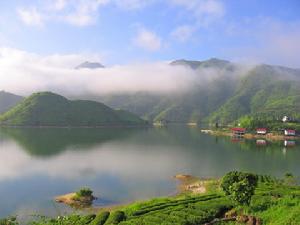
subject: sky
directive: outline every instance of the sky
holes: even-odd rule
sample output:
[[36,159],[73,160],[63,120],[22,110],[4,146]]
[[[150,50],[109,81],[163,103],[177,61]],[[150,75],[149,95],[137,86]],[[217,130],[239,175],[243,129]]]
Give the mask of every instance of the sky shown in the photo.
[[[196,72],[189,68],[169,66],[169,61],[178,59],[203,60],[214,58],[230,60],[240,65],[237,76],[245,74],[255,65],[262,63],[300,68],[299,54],[300,50],[300,0],[294,0],[191,0],[14,0],[4,1],[0,2],[0,89],[25,96],[37,91],[50,91],[69,96],[78,96],[144,92],[159,94],[181,93],[190,89],[196,84],[204,84],[223,75],[218,69],[204,69]],[[77,70],[73,69],[84,61],[101,62],[106,68],[93,70],[85,69]]]
[[188,59],[203,60],[214,57],[237,61],[268,63],[300,68],[299,56],[300,48],[300,0],[294,0],[183,0],[11,0],[9,1],[0,1],[0,49],[7,51],[22,51],[28,54],[36,54],[42,57],[53,56],[80,56],[84,59],[98,61],[106,65],[120,65],[144,62],[156,62],[183,58]]

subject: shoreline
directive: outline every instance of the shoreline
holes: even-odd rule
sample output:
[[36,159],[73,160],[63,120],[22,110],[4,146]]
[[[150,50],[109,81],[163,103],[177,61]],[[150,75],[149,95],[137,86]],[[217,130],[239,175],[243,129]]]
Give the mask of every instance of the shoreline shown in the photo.
[[[251,140],[260,139],[265,139],[271,141],[276,141],[293,140],[299,140],[300,138],[299,136],[289,136],[281,135],[277,134],[269,133],[265,135],[261,135],[248,133],[245,133],[245,135],[240,136],[245,139]],[[221,136],[236,137],[229,131],[224,131],[206,130],[201,130],[201,132],[207,134],[217,136]]]
[[[119,210],[117,209],[123,208],[135,203],[147,201],[153,199],[159,198],[174,197],[183,195],[188,194],[207,194],[214,185],[219,182],[219,178],[202,178],[194,176],[187,174],[175,174],[177,175],[170,177],[175,181],[176,191],[171,193],[167,195],[158,196],[150,198],[151,199],[145,198],[147,199],[134,200],[122,203],[118,203],[104,206],[94,206],[91,202],[91,205],[81,205],[79,201],[74,201],[73,197],[76,195],[74,192],[61,195],[54,197],[54,201],[58,203],[67,205],[73,207],[81,208],[83,210],[87,210],[93,212]],[[94,200],[98,198],[94,198]],[[82,206],[84,207],[77,207]]]

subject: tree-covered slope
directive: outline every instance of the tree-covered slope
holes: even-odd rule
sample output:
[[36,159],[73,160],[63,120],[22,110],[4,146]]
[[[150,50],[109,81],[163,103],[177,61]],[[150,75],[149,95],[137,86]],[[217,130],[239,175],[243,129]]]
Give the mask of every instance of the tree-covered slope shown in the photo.
[[[228,61],[216,59],[215,58],[205,61],[198,61],[178,60],[170,63],[171,66],[183,66],[188,67],[195,71],[198,78],[195,83],[186,91],[178,91],[178,93],[170,93],[164,94],[140,92],[131,94],[119,94],[102,96],[98,99],[111,107],[124,109],[132,112],[146,119],[155,121],[164,120],[172,122],[186,123],[189,122],[197,122],[201,121],[224,104],[227,99],[233,94],[236,87],[235,77],[236,73],[235,65]],[[204,79],[209,80],[204,82]]]
[[163,94],[144,93],[124,94],[103,96],[99,99],[106,104],[114,108],[121,108],[132,112],[144,118],[155,121],[165,120],[164,121],[184,123],[193,122],[215,122],[230,123],[245,115],[269,117],[274,117],[279,118],[285,115],[296,118],[300,118],[300,70],[277,66],[263,65],[258,65],[253,67],[234,64],[228,61],[213,58],[206,61],[197,61],[179,60],[169,63],[173,66],[182,66],[187,67],[193,70],[197,76],[195,84],[190,87],[188,91],[175,93]]
[[8,110],[17,104],[21,101],[22,101],[23,97],[10,93],[4,91],[0,91],[0,114]]
[[79,100],[71,101],[62,96],[49,92],[40,92],[32,95],[7,112],[0,116],[0,124],[4,125],[21,126],[99,126],[122,125],[137,125],[146,124],[143,120],[129,112],[117,111],[112,109],[101,103],[91,101]]
[[256,117],[279,118],[285,115],[296,118],[300,118],[300,75],[299,71],[281,67],[277,67],[264,65],[260,65],[251,70],[248,74],[239,81],[238,87],[233,96],[228,99],[225,104],[210,116],[210,121],[217,121],[225,123],[231,122],[245,115],[258,116]]

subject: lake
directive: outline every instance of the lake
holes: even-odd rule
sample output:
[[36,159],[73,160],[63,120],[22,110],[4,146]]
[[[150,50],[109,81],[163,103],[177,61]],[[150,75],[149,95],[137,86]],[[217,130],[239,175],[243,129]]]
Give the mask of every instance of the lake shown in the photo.
[[30,215],[34,214],[53,215],[61,214],[72,211],[69,207],[54,202],[53,198],[58,195],[74,192],[81,187],[90,187],[99,199],[95,202],[95,206],[103,206],[129,202],[159,196],[170,195],[176,193],[176,185],[172,177],[178,173],[189,174],[201,177],[219,177],[232,170],[242,170],[282,177],[286,172],[292,172],[295,176],[300,176],[300,143],[286,143],[286,148],[283,142],[269,143],[262,140],[247,141],[228,137],[216,137],[201,133],[199,128],[190,128],[183,126],[173,126],[166,128],[108,128],[98,129],[30,128],[23,129],[11,128],[0,128],[0,218],[9,215]]

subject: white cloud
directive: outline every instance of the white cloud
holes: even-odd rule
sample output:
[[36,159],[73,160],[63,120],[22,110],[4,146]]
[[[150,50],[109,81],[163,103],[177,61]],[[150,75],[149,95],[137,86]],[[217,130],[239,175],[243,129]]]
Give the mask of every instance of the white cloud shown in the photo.
[[189,40],[192,36],[195,30],[195,27],[188,25],[183,25],[178,27],[171,33],[171,35],[172,37],[181,42],[185,42]]
[[42,26],[44,21],[42,20],[44,19],[41,13],[34,7],[26,9],[18,9],[17,11],[20,18],[26,25],[35,26]]
[[27,25],[41,25],[46,22],[53,21],[59,22],[61,21],[72,25],[81,26],[85,26],[93,24],[97,20],[100,6],[106,5],[112,1],[110,0],[56,0],[54,1],[45,1],[38,5],[30,6],[27,8],[18,9],[17,11],[19,16],[23,22]]
[[79,1],[76,5],[72,5],[70,4],[71,8],[73,6],[74,10],[69,13],[65,15],[61,16],[62,20],[63,20],[70,23],[70,24],[80,26],[84,26],[93,24],[96,20],[98,15],[98,10],[101,5],[105,5],[110,1],[108,0],[87,0],[83,1]]
[[143,8],[158,0],[47,0],[35,5],[21,8],[17,10],[17,12],[22,21],[27,25],[31,25],[40,26],[47,22],[55,21],[56,22],[64,22],[72,25],[79,26],[86,26],[94,24],[97,20],[101,6],[105,6],[110,4],[122,9],[127,10],[135,10]]
[[225,8],[223,4],[220,0],[170,0],[171,4],[182,7],[186,10],[192,13],[192,14],[196,20],[196,24],[200,25],[201,26],[206,26],[215,21],[218,19],[222,18],[225,13]]
[[[57,55],[43,56],[14,49],[6,48],[0,48],[0,90],[4,90],[23,95],[28,95],[34,92],[41,91],[51,91],[63,94],[68,96],[73,95],[100,95],[110,93],[118,93],[122,92],[131,93],[142,91],[160,94],[188,90],[193,85],[199,77],[196,72],[188,68],[171,66],[164,62],[148,63],[129,65],[114,66],[103,69],[90,70],[88,69],[74,70],[74,67],[86,60],[93,61],[101,61],[101,59],[94,57],[90,57],[87,55]],[[207,77],[213,77],[210,71]],[[205,77],[204,74],[201,79]]]
[[114,2],[118,7],[122,9],[133,10],[140,9],[145,7],[155,2],[157,0],[114,0]]
[[57,11],[62,10],[66,7],[67,3],[67,0],[54,0],[54,2],[52,2],[53,6],[54,11],[55,10],[59,10]]
[[154,32],[146,29],[144,28],[140,28],[136,36],[133,40],[133,41],[135,45],[148,51],[156,51],[160,50],[162,46],[162,42],[160,37]]

